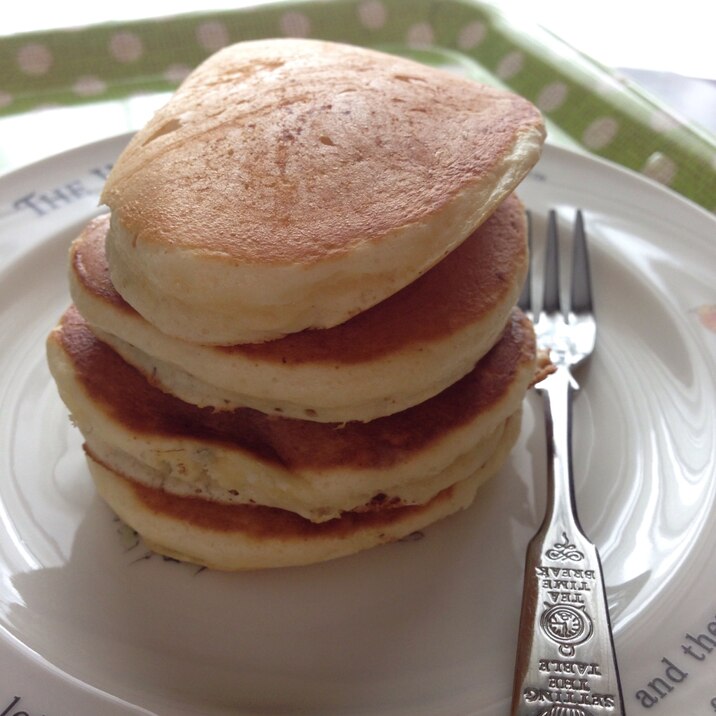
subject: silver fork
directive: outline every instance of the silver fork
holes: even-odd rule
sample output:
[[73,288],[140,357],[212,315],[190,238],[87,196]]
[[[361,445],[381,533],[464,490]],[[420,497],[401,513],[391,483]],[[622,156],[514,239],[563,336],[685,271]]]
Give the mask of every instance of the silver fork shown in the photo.
[[[596,548],[583,532],[577,517],[571,463],[572,395],[580,388],[570,372],[593,352],[596,336],[596,326],[592,304],[590,272],[582,213],[578,210],[574,230],[570,308],[564,312],[560,301],[557,214],[551,210],[548,220],[543,302],[534,326],[539,347],[548,350],[556,371],[535,386],[544,399],[548,463],[548,488],[546,513],[543,523],[527,548],[521,618],[518,639],[511,716],[554,716],[567,713],[573,716],[621,716],[625,713],[599,556]],[[533,272],[531,268],[518,304],[534,323],[531,296]]]

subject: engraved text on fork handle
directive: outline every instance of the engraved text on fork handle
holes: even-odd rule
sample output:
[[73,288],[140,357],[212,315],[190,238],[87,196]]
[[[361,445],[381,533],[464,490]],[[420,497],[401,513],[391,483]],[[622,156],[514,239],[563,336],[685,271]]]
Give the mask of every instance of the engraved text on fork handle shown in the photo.
[[528,548],[512,708],[512,716],[624,716],[624,709],[612,639],[601,566],[596,548],[582,533],[573,510],[573,492],[571,486],[571,435],[571,398],[574,384],[566,370],[559,370],[541,385],[545,400],[549,466],[548,483],[548,507],[544,522]]

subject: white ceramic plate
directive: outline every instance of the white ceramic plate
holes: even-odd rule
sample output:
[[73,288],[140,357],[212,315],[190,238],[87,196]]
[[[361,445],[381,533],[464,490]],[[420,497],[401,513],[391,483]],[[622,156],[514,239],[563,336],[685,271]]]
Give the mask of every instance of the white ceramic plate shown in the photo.
[[[306,714],[498,715],[506,713],[510,694],[524,550],[542,515],[544,483],[542,414],[535,396],[529,396],[522,437],[502,475],[483,488],[474,507],[425,531],[424,538],[386,546],[352,557],[312,567],[243,574],[219,574],[155,557],[133,539],[95,495],[81,454],[79,434],[71,427],[45,365],[43,339],[68,302],[65,261],[68,242],[96,208],[102,176],[128,138],[122,136],[54,158],[0,179],[0,520],[0,714],[131,714]],[[543,159],[519,191],[541,228],[547,208],[555,206],[566,224],[578,205],[585,210],[590,237],[600,331],[597,352],[581,376],[584,389],[576,401],[575,455],[581,519],[602,553],[629,713],[709,714],[715,709],[716,639],[716,340],[713,305],[716,301],[716,221],[670,192],[602,162],[547,146]]]

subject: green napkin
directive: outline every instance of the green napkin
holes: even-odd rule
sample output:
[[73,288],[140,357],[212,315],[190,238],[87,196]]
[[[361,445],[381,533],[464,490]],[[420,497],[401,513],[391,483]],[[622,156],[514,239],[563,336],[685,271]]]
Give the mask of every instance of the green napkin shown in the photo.
[[668,186],[711,211],[716,210],[716,138],[678,118],[644,92],[538,27],[522,27],[490,6],[469,0],[299,0],[236,10],[196,14],[5,37],[0,40],[0,115],[25,112],[42,107],[102,101],[173,89],[194,66],[226,44],[260,37],[293,36],[321,38],[380,48],[465,72],[479,80],[506,86],[534,102],[545,114],[553,138],[609,159],[644,174]]

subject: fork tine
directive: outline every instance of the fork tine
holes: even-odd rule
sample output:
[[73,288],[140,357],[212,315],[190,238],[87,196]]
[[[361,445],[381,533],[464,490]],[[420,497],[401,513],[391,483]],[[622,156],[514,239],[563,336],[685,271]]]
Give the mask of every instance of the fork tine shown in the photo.
[[589,260],[582,211],[578,210],[576,216],[573,241],[572,278],[571,285],[570,309],[574,314],[585,313],[591,313],[593,309]]
[[528,267],[521,293],[518,300],[518,307],[526,314],[531,317],[532,310],[531,293],[532,265],[532,221],[531,214],[528,209],[526,212],[527,235],[528,251]]
[[546,313],[556,313],[561,312],[560,297],[558,233],[557,226],[557,216],[555,210],[550,210],[548,217],[547,243],[545,259],[544,284],[543,300],[542,311]]

